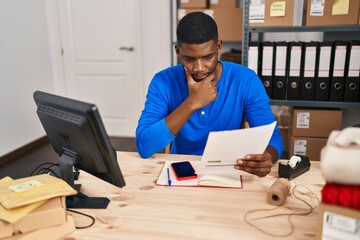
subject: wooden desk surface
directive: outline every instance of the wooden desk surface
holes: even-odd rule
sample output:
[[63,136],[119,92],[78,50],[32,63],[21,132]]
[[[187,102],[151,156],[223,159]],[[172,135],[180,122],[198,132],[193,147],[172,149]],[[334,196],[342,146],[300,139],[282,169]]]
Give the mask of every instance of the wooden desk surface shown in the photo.
[[[64,239],[200,239],[280,239],[265,234],[248,225],[244,220],[244,215],[247,211],[257,209],[269,209],[275,207],[266,202],[267,193],[277,178],[277,164],[273,165],[273,170],[267,177],[261,178],[254,176],[243,177],[243,189],[195,187],[178,187],[156,186],[156,182],[165,160],[200,160],[199,156],[158,154],[148,159],[141,159],[137,152],[118,152],[118,160],[127,185],[122,188],[117,188],[82,171],[80,175],[79,183],[83,185],[82,192],[93,197],[108,197],[111,201],[107,209],[79,209],[79,211],[90,214],[96,218],[96,223],[88,229],[77,230]],[[313,213],[307,216],[291,216],[296,231],[291,235],[282,239],[314,239],[317,231],[318,209],[314,209]],[[304,184],[320,198],[321,189],[325,183],[319,168],[319,162],[312,162],[311,170],[291,181],[292,187],[297,184]],[[275,234],[285,234],[291,230],[286,216],[260,220],[255,223],[265,230]],[[290,195],[285,204],[272,213],[289,212],[284,206],[306,209],[306,205]],[[75,224],[79,226],[88,224],[90,220],[74,214]],[[307,201],[311,201],[313,206],[317,205],[316,201],[304,196]],[[265,216],[266,212],[260,212],[258,216]]]

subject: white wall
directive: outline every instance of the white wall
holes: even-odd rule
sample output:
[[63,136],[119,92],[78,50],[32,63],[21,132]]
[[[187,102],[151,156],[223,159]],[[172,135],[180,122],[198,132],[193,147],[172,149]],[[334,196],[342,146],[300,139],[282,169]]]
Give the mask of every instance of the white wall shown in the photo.
[[43,0],[2,0],[0,3],[0,110],[0,156],[18,148],[44,135],[44,131],[41,126],[36,114],[35,104],[32,97],[33,92],[38,89],[47,90],[52,90],[53,86],[52,81],[52,72],[50,63],[48,33],[46,23],[46,18]]
[[141,11],[142,39],[143,61],[144,70],[143,74],[145,87],[145,93],[146,93],[148,84],[156,72],[170,66],[171,59],[171,55],[170,51],[171,47],[170,32],[170,1],[158,0],[141,0]]

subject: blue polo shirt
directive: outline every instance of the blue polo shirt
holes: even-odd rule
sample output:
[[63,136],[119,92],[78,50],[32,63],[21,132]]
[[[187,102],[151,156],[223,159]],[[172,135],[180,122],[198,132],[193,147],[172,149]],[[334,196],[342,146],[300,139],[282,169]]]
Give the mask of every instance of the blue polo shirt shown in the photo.
[[[269,98],[261,81],[253,70],[241,65],[230,62],[220,61],[223,67],[221,76],[217,84],[218,94],[216,100],[194,112],[190,118],[181,129],[176,136],[172,135],[165,123],[165,117],[175,110],[188,96],[188,91],[187,82],[183,66],[179,65],[173,66],[161,71],[154,76],[149,86],[146,98],[145,106],[140,117],[136,131],[136,142],[137,150],[142,158],[147,158],[160,151],[172,141],[172,147],[169,153],[180,154],[202,155],[204,150],[209,132],[214,131],[232,130],[241,128],[245,119],[249,122],[250,127],[254,127],[272,123],[275,119],[273,114],[269,105]],[[276,126],[269,144],[277,150],[279,157],[281,156],[283,149],[283,144],[280,132]]]

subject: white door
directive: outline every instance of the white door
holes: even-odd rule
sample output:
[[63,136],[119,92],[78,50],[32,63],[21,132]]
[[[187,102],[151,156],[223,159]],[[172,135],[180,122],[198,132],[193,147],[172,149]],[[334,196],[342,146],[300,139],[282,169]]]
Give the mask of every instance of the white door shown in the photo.
[[143,105],[143,84],[141,80],[140,41],[140,14],[139,0],[57,0],[58,6],[61,38],[63,49],[63,57],[67,96],[73,98],[96,104],[98,108],[108,134],[112,136],[125,136],[134,137],[138,118]]

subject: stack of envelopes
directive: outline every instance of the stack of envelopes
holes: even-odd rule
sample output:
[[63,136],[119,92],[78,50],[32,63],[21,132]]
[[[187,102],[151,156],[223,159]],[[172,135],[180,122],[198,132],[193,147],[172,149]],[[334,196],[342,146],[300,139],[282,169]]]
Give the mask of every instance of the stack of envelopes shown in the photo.
[[58,178],[45,174],[33,176],[14,180],[9,177],[0,179],[0,240],[17,239],[59,239],[74,231],[75,227],[73,217],[67,214],[65,201],[67,196],[78,193],[64,181]]

